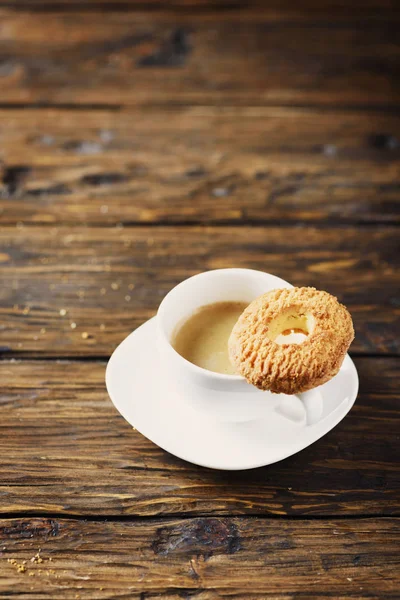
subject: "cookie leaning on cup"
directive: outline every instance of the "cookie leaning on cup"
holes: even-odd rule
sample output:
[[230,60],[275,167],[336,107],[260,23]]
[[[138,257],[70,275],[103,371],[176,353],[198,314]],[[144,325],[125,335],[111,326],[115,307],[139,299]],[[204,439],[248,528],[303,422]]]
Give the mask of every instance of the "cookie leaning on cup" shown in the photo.
[[[347,351],[354,337],[354,331],[350,313],[335,297],[326,292],[307,287],[273,290],[254,300],[244,311],[234,326],[228,342],[229,355],[238,372],[259,389],[272,391],[276,393],[295,394],[309,390],[325,383],[338,373]],[[285,343],[284,338],[287,331],[302,331],[306,336],[301,343]]]

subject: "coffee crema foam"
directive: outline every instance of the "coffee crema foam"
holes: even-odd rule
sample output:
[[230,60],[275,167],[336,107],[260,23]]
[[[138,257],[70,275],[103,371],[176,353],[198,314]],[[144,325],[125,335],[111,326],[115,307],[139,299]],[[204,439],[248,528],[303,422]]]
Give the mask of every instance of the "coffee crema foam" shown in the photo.
[[228,340],[234,325],[248,304],[244,302],[225,301],[206,305],[200,308],[195,312],[179,326],[173,336],[172,345],[177,352],[188,361],[202,368],[218,373],[231,375],[236,374],[235,367],[231,364],[228,354]]

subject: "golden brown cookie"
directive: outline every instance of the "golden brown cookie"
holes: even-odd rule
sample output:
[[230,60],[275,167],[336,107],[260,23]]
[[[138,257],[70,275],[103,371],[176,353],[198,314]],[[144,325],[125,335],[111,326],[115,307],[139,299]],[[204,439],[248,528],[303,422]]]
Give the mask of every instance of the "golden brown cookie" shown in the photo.
[[[279,289],[266,293],[252,302],[244,311],[233,328],[228,344],[230,360],[235,366],[238,372],[259,389],[271,391],[277,393],[294,394],[314,388],[326,382],[338,373],[347,351],[354,337],[354,331],[351,316],[345,307],[333,296],[326,292],[307,287],[300,288]],[[307,335],[301,343],[285,343],[285,336],[294,332],[303,332]]]

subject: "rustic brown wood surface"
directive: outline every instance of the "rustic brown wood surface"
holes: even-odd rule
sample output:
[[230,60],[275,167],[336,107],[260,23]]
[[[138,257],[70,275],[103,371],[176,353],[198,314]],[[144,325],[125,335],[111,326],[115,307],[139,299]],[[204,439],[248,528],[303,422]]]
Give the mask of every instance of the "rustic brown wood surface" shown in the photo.
[[0,0],[0,7],[19,9],[30,9],[48,11],[52,12],[56,10],[64,12],[73,11],[105,11],[142,12],[146,9],[152,11],[156,10],[161,13],[184,10],[194,14],[198,11],[206,11],[211,14],[216,13],[236,13],[240,11],[240,16],[252,9],[256,15],[261,14],[276,18],[289,19],[310,19],[310,14],[316,18],[324,17],[332,19],[360,19],[360,8],[364,17],[387,20],[399,16],[399,8],[394,0],[355,0],[350,4],[344,0],[323,3],[316,0],[302,0],[298,2],[291,0],[269,0],[267,4],[264,0],[171,0],[167,3],[160,0],[100,0]]
[[[24,587],[26,596],[35,600],[43,598],[100,598],[153,598],[213,600],[217,598],[266,598],[265,589],[269,590],[268,597],[281,600],[315,598],[398,598],[399,577],[394,557],[398,548],[399,522],[394,519],[326,520],[313,522],[302,520],[291,522],[270,519],[214,518],[207,517],[195,519],[141,520],[129,522],[79,522],[61,519],[24,519],[0,520],[0,541],[6,545],[2,552],[7,577],[0,580],[0,596],[15,597],[15,590]],[[282,590],[282,572],[285,572],[286,588]]]
[[[391,0],[320,2],[313,0],[171,0],[83,0],[0,0],[0,492],[0,599],[105,599],[109,598],[213,600],[217,598],[287,600],[396,599],[399,595],[400,496],[398,458],[399,437],[400,319],[399,219],[400,185],[400,6]],[[162,297],[179,281],[202,270],[230,266],[250,267],[272,272],[298,285],[313,285],[339,296],[353,315],[357,335],[351,349],[360,377],[360,394],[351,412],[333,431],[299,454],[272,466],[245,472],[220,472],[196,467],[159,449],[119,416],[108,397],[103,379],[108,356],[127,334],[155,313]]]
[[400,48],[398,44],[399,20],[395,13],[373,20],[359,15],[351,20],[317,19],[310,13],[309,20],[292,21],[252,11],[247,16],[241,11],[219,15],[197,13],[195,19],[192,13],[123,12],[81,11],[77,7],[76,12],[23,12],[1,9],[2,28],[0,32],[2,103],[40,103],[136,105],[166,103],[267,105],[312,104],[326,106],[370,106],[397,109],[400,97],[398,74],[400,63]]
[[400,120],[398,116],[382,113],[349,113],[300,109],[230,108],[186,108],[169,110],[137,110],[114,112],[105,110],[68,112],[59,109],[15,111],[0,111],[1,139],[4,156],[0,168],[0,192],[3,196],[1,223],[86,223],[97,224],[175,222],[280,222],[319,221],[329,218],[330,222],[399,222]]
[[3,328],[0,332],[1,354],[39,353],[44,356],[108,356],[129,332],[155,313],[163,296],[179,281],[202,270],[235,266],[255,268],[277,274],[297,285],[315,285],[337,295],[351,310],[357,332],[353,352],[399,354],[399,272],[396,268],[400,243],[399,232],[396,227],[355,228],[351,227],[318,228],[312,227],[132,227],[128,228],[72,227],[26,227],[18,225],[3,228],[0,234],[0,267]]
[[[312,446],[287,460],[265,468],[239,473],[226,473],[198,468],[168,454],[144,438],[118,415],[108,398],[104,381],[105,362],[53,361],[0,362],[0,378],[3,390],[0,429],[3,456],[0,466],[0,509],[2,513],[19,514],[142,516],[177,514],[223,514],[321,516],[400,515],[400,506],[397,456],[400,421],[397,396],[400,380],[397,359],[357,358],[356,362],[361,382],[360,394],[355,406],[347,418],[331,432]],[[208,440],[204,431],[204,444]]]

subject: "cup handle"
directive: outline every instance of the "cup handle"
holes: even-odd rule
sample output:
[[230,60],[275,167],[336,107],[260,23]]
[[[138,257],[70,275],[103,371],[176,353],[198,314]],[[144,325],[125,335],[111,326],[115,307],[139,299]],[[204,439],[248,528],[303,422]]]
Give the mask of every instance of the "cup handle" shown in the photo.
[[322,395],[318,389],[316,388],[297,395],[304,407],[306,415],[306,425],[313,425],[320,421],[322,417],[323,413],[323,400]]

